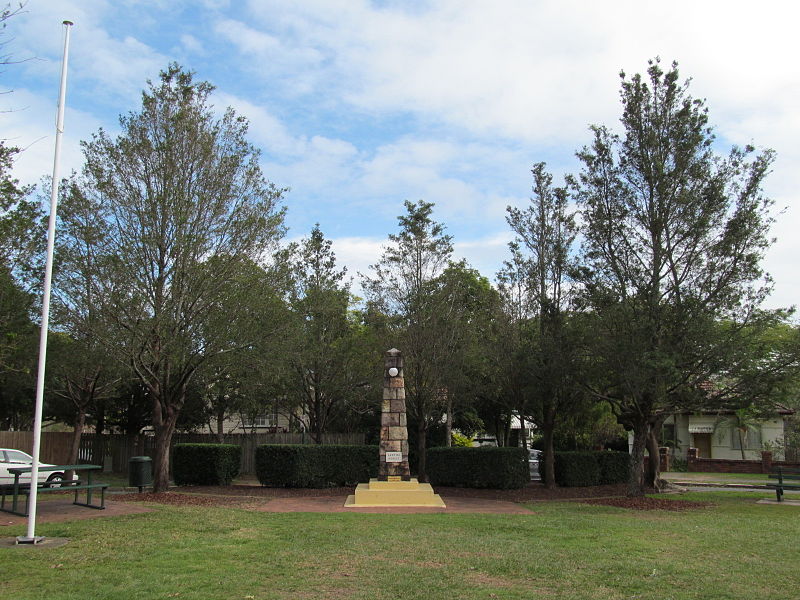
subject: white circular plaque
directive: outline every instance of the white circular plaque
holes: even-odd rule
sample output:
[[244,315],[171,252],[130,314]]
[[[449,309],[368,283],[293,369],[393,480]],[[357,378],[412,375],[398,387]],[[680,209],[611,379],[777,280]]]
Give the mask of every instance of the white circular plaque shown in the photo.
[[393,377],[397,376],[399,372],[397,368],[393,367],[391,368],[390,368],[388,372],[391,377]]

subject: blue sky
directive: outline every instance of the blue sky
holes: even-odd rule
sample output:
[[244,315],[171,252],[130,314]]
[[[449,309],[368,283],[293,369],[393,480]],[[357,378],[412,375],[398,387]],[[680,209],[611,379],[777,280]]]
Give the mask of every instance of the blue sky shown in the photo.
[[800,151],[799,70],[796,66],[796,5],[777,1],[760,6],[740,1],[590,2],[515,0],[368,1],[364,0],[227,1],[223,0],[29,0],[25,13],[8,21],[6,50],[25,62],[7,66],[0,76],[1,88],[14,91],[1,97],[0,135],[25,150],[14,169],[21,180],[33,183],[51,172],[56,108],[64,18],[73,22],[62,172],[81,167],[80,143],[100,127],[115,133],[119,114],[137,110],[145,81],[175,60],[217,86],[213,102],[221,109],[230,105],[251,121],[250,139],[263,153],[262,167],[269,180],[292,189],[286,196],[290,240],[304,236],[317,221],[350,273],[365,272],[396,223],[404,199],[435,202],[435,216],[455,238],[456,252],[491,279],[503,261],[510,236],[504,217],[506,205],[524,206],[530,194],[532,162],[545,161],[557,177],[579,169],[573,152],[589,141],[588,124],[616,126],[620,112],[618,71],[643,72],[650,57],[679,61],[683,75],[693,78],[691,94],[707,99],[721,149],[749,143],[775,149],[778,157],[766,191],[783,208],[773,233],[779,238],[764,264],[777,282],[770,306],[791,305],[800,298],[800,279],[793,264],[800,253]]

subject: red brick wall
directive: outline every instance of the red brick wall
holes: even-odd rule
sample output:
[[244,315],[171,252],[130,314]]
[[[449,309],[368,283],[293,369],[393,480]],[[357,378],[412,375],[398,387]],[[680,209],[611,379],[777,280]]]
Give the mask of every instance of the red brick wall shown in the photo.
[[696,458],[696,453],[689,449],[687,456],[687,471],[692,472],[723,473],[748,473],[759,474],[768,473],[775,467],[781,466],[789,468],[800,468],[800,463],[795,462],[773,461],[771,452],[762,452],[762,460],[746,460],[712,459]]

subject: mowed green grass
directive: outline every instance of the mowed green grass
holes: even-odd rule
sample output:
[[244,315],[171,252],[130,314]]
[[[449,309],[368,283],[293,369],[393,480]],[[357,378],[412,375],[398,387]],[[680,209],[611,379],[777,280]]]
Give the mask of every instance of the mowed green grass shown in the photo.
[[[757,505],[753,494],[723,492],[686,495],[682,498],[717,502],[717,506],[688,512],[641,512],[569,502],[532,504],[535,515],[474,515],[268,514],[235,509],[156,506],[154,513],[40,525],[37,534],[71,539],[63,548],[0,548],[0,597],[19,599],[47,598],[312,599],[453,599],[460,598],[691,599],[791,598],[800,594],[800,506]],[[1,529],[3,537],[24,534],[23,526]]]

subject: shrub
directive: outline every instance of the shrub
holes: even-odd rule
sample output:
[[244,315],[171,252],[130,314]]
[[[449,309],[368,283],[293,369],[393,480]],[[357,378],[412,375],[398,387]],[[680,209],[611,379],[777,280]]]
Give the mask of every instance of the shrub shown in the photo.
[[508,489],[522,488],[530,481],[527,451],[523,448],[509,447],[498,448],[494,447],[471,448],[459,447],[439,447],[427,449],[427,473],[432,484],[439,485],[479,488]]
[[[557,485],[565,487],[583,487],[607,484],[614,484],[626,482],[629,476],[630,456],[627,452],[603,451],[569,451],[567,452],[555,452],[555,477]],[[544,470],[541,464],[539,470]]]
[[597,458],[600,471],[600,484],[614,484],[623,483],[628,480],[630,471],[631,457],[627,452],[611,451],[606,450],[595,453]]
[[674,457],[671,462],[671,471],[676,472],[688,472],[688,464],[687,460],[679,457]]
[[597,452],[581,451],[563,451],[554,453],[555,462],[554,466],[556,483],[560,486],[567,487],[585,487],[598,485],[600,481],[600,468],[596,456]]
[[225,444],[187,443],[174,445],[172,460],[173,477],[176,485],[230,485],[231,481],[239,474],[241,461],[241,446]]
[[368,445],[259,445],[256,450],[256,471],[259,482],[265,486],[282,487],[320,488],[353,485],[377,476],[379,455],[378,446]]
[[472,437],[468,437],[457,432],[452,432],[451,436],[452,440],[452,445],[458,447],[472,447],[473,439]]

